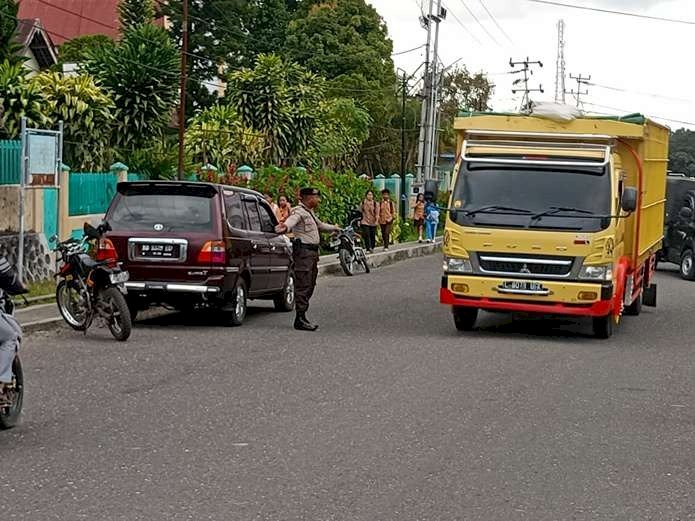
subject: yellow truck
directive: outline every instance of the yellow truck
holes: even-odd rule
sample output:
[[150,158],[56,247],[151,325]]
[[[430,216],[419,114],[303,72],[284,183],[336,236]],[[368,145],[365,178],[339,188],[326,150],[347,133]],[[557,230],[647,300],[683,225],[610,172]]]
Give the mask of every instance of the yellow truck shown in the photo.
[[565,122],[531,116],[507,114],[471,114],[454,120],[458,139],[458,157],[454,170],[443,244],[444,262],[439,301],[451,307],[456,328],[463,331],[474,328],[480,310],[591,317],[596,338],[609,338],[623,315],[639,315],[642,305],[656,306],[656,287],[653,280],[662,239],[668,152],[669,129],[638,114],[617,118],[578,118]]

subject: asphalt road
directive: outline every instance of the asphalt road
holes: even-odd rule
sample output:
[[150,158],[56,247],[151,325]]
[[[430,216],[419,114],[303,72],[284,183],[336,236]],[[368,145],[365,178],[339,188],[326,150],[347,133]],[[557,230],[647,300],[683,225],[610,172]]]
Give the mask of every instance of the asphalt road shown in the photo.
[[298,333],[290,328],[291,316],[255,309],[242,329],[216,325],[215,317],[170,315],[139,323],[127,345],[113,342],[106,331],[38,333],[29,337],[22,353],[28,384],[24,421],[17,429],[0,433],[0,518],[26,520],[448,520],[679,520],[695,518],[695,433],[693,315],[695,284],[680,281],[672,271],[659,273],[659,309],[646,309],[640,318],[626,318],[616,336],[607,342],[592,339],[589,324],[484,314],[479,331],[464,335],[455,332],[448,310],[438,305],[439,256],[411,260],[361,276],[322,278],[310,315],[322,324],[319,334]]

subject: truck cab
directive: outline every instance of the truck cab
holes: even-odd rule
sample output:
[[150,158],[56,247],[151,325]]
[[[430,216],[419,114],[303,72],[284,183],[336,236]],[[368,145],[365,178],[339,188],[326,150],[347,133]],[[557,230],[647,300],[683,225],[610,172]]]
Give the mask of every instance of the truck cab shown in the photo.
[[608,338],[623,314],[639,314],[642,304],[655,304],[655,287],[651,282],[662,237],[668,130],[641,117],[629,121],[582,118],[563,123],[532,116],[508,115],[473,115],[455,120],[459,139],[459,156],[455,169],[444,239],[444,270],[440,295],[441,302],[451,306],[456,327],[461,331],[473,328],[480,310],[591,317],[595,336]]

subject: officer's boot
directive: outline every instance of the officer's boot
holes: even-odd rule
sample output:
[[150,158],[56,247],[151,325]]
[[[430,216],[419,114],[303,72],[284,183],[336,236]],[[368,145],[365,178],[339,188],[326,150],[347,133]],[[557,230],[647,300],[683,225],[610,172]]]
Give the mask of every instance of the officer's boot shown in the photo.
[[298,330],[305,331],[315,331],[318,329],[318,325],[313,324],[308,321],[306,317],[305,312],[297,312],[294,324],[294,328]]

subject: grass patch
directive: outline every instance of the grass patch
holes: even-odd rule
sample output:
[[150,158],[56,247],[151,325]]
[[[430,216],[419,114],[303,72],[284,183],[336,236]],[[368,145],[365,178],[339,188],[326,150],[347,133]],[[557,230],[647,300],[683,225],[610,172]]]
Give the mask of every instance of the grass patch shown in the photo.
[[29,292],[28,297],[35,297],[49,295],[54,296],[56,289],[56,284],[54,279],[48,279],[46,280],[40,281],[28,284]]

